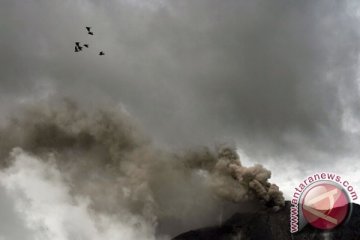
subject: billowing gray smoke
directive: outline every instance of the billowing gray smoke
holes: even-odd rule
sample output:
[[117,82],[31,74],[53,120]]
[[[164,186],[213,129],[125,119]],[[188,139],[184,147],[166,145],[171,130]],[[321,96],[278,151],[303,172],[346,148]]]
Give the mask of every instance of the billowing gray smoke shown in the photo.
[[220,196],[231,201],[240,202],[250,199],[259,199],[269,206],[281,207],[284,206],[284,199],[282,194],[277,185],[269,183],[268,180],[271,176],[271,172],[263,167],[264,166],[258,164],[252,167],[246,167],[242,166],[236,153],[236,152],[228,148],[226,148],[221,151],[213,172],[211,178],[215,192]]
[[[217,156],[205,155],[201,156],[203,152],[193,156],[190,161],[194,162],[193,168],[206,170],[209,174],[209,182],[211,187],[218,196],[229,201],[236,202],[243,202],[253,200],[259,200],[267,206],[276,208],[284,206],[284,198],[282,193],[279,189],[277,185],[269,183],[268,181],[271,176],[271,172],[258,163],[252,167],[248,167],[242,166],[239,157],[234,148],[226,147],[224,146],[219,149]],[[184,158],[185,162],[190,159]]]
[[269,207],[276,209],[284,205],[284,199],[277,186],[268,182],[271,175],[270,171],[258,165],[249,168],[242,166],[234,147],[224,146],[213,148],[196,148],[176,153],[157,149],[148,138],[144,136],[129,115],[116,109],[104,108],[97,110],[81,110],[73,101],[65,101],[65,104],[50,104],[42,103],[27,107],[2,128],[0,134],[0,151],[2,168],[12,167],[14,157],[10,157],[9,153],[18,148],[46,162],[50,162],[56,165],[74,197],[81,196],[88,197],[92,211],[115,216],[122,216],[127,212],[140,217],[157,230],[158,234],[175,234],[188,229],[216,223],[222,216],[240,210],[244,204],[250,203],[258,207]]

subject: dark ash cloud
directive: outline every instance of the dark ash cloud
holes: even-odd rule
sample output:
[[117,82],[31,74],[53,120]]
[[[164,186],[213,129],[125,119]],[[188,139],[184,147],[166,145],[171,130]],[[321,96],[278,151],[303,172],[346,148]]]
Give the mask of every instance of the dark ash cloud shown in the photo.
[[[0,125],[7,125],[9,116],[22,114],[18,106],[69,97],[91,112],[94,105],[118,104],[133,125],[141,126],[143,131],[131,132],[131,126],[125,125],[131,134],[120,135],[115,138],[121,145],[123,136],[126,144],[120,148],[130,152],[140,147],[141,151],[127,155],[136,165],[140,155],[149,159],[161,156],[159,161],[170,162],[177,157],[169,156],[173,149],[185,149],[231,141],[253,161],[265,163],[271,162],[275,172],[286,175],[294,165],[297,174],[317,168],[336,166],[333,172],[343,169],[340,165],[345,158],[350,167],[358,157],[360,122],[358,71],[359,41],[359,7],[357,1],[345,0],[294,1],[276,0],[231,0],[224,2],[213,0],[154,1],[32,0],[3,0],[0,4],[0,50]],[[146,165],[145,171],[130,164],[120,167],[140,177],[141,181],[130,178],[120,179],[126,185],[140,186],[135,199],[147,199],[133,202],[124,201],[124,209],[132,209],[151,223],[153,216],[162,216],[158,227],[170,232],[178,229],[173,226],[194,227],[206,224],[217,217],[219,208],[226,213],[234,209],[233,205],[221,204],[202,186],[201,175],[175,172],[167,165]],[[25,132],[21,123],[15,132],[3,129],[0,152],[3,166],[7,166],[6,158],[15,143],[40,158],[48,159],[42,148],[59,151],[69,157],[80,156],[75,153],[94,144],[86,129],[82,132],[62,134],[56,126],[40,126],[32,132]],[[178,196],[174,189],[186,196],[193,194],[197,196],[198,212],[185,211],[181,219],[190,219],[194,221],[176,223],[166,220],[174,214],[173,201],[179,206],[188,206],[188,200],[168,196]],[[205,162],[196,160],[188,164],[199,171],[213,171],[217,159],[215,151],[205,153]],[[111,175],[111,169],[100,170],[89,175],[107,186],[110,179],[98,176]],[[73,52],[74,41],[87,41],[91,49],[78,55]],[[113,203],[114,196],[103,189],[93,201]],[[119,157],[116,144],[109,151],[105,162],[110,165]],[[267,197],[274,188],[268,185],[267,176],[263,181],[264,189],[252,185]],[[149,195],[148,183],[154,194],[163,208],[161,213],[153,204],[155,199],[143,197]],[[231,182],[236,185],[240,178],[234,172],[239,166],[224,169],[232,174]],[[96,158],[95,151],[78,158],[78,163],[86,164],[85,158]],[[151,138],[156,149],[165,147],[168,151],[149,150],[149,140],[142,133]],[[155,179],[148,180],[146,171],[164,173]],[[84,184],[77,187],[85,193],[93,191],[92,186]],[[93,26],[94,36],[87,35],[84,26]],[[105,204],[98,204],[99,211],[109,212]],[[57,138],[35,136],[37,131]],[[63,171],[71,169],[71,162],[65,162]],[[101,58],[96,55],[100,49],[108,54]],[[169,173],[175,173],[168,185],[162,186],[169,178]],[[83,119],[84,115],[75,115],[71,119]],[[73,176],[84,176],[74,170]],[[183,185],[173,185],[178,179]],[[191,189],[185,188],[186,184],[194,185]],[[35,114],[32,119],[42,120]],[[82,126],[88,123],[75,121]],[[28,136],[34,137],[26,143]]]
[[[7,126],[0,130],[0,163],[5,173],[0,174],[0,180],[6,178],[15,171],[6,169],[19,168],[22,151],[40,161],[32,167],[47,168],[45,164],[53,164],[59,173],[57,178],[64,181],[75,199],[82,197],[89,199],[89,204],[95,215],[103,214],[120,217],[126,212],[139,216],[152,228],[157,229],[156,234],[176,234],[196,226],[201,227],[218,223],[220,216],[229,216],[232,212],[243,210],[242,204],[258,209],[277,210],[284,206],[284,197],[278,186],[269,182],[272,173],[260,165],[249,167],[243,166],[236,151],[233,147],[220,146],[216,149],[206,148],[194,148],[181,153],[172,153],[158,149],[139,131],[131,117],[114,109],[103,108],[99,110],[87,111],[82,110],[74,103],[68,100],[63,104],[55,104],[41,103],[25,108],[23,112],[11,119]],[[42,187],[36,181],[31,188]],[[55,174],[49,170],[49,178]],[[27,169],[25,164],[20,170]]]
[[[1,3],[1,31],[6,33],[0,41],[2,50],[1,67],[1,86],[3,99],[15,99],[39,93],[44,85],[54,89],[57,94],[74,96],[83,101],[105,100],[120,101],[149,128],[158,141],[173,146],[182,146],[199,142],[210,143],[216,138],[231,138],[236,140],[249,155],[293,156],[298,159],[305,154],[309,160],[316,158],[314,151],[342,155],[354,149],[354,140],[356,147],[358,137],[345,131],[342,125],[345,108],[349,110],[356,119],[359,111],[356,103],[358,99],[357,69],[358,63],[358,18],[356,14],[356,3],[351,1],[285,1],[281,0],[231,1],[224,3],[216,1],[183,1],[151,2],[146,5],[141,1],[132,3],[109,1],[105,3],[90,1],[61,2],[55,1],[5,1]],[[73,41],[87,39],[94,48],[103,48],[108,53],[107,58],[99,59],[91,52],[73,55]],[[83,29],[86,24],[94,27],[95,35],[90,40]]]

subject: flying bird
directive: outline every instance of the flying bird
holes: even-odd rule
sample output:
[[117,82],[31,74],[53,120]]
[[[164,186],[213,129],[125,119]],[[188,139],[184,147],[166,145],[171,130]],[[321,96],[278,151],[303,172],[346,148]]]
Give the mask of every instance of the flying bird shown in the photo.
[[80,42],[75,42],[75,46],[76,45],[75,47],[79,50],[77,51],[80,51],[82,50],[82,46],[80,46]]
[[86,27],[87,30],[89,35],[93,35],[93,32],[91,32],[91,27]]
[[[81,52],[84,47],[86,48],[89,48],[89,44],[87,43],[75,42],[75,50],[73,51],[77,52]],[[92,31],[91,32],[91,27],[85,26],[87,27],[85,27],[89,35],[94,35]],[[101,56],[105,55],[104,51],[100,51],[99,54]]]

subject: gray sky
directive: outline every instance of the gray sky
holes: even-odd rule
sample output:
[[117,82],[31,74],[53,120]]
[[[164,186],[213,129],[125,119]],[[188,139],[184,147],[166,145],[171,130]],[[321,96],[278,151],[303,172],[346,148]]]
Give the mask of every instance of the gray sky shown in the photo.
[[[347,175],[344,169],[358,160],[360,123],[358,67],[359,45],[359,8],[355,1],[313,0],[250,0],[246,1],[188,0],[175,1],[157,0],[109,0],[105,1],[85,0],[1,0],[0,5],[1,54],[0,61],[0,110],[3,116],[9,113],[16,104],[53,96],[69,96],[83,103],[107,102],[120,103],[136,118],[147,133],[159,144],[175,148],[193,145],[212,144],[219,141],[234,140],[244,154],[253,162],[268,164],[278,179],[285,179],[276,173],[290,172],[294,166],[302,179],[302,170],[310,172],[316,169],[331,169]],[[73,52],[75,40],[90,43],[90,49],[77,54]],[[93,26],[94,36],[87,35],[84,26]],[[107,54],[101,57],[96,54],[103,49]],[[349,172],[357,173],[358,167],[354,166]]]

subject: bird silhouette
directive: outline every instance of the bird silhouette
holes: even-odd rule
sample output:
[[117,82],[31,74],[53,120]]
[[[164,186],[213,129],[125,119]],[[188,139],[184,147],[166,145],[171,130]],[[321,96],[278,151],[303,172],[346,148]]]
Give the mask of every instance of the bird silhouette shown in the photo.
[[75,42],[76,47],[75,45],[75,47],[79,50],[77,51],[82,51],[82,46],[80,46],[80,42]]
[[[89,48],[89,44],[87,43],[75,42],[75,50],[73,51],[77,52],[81,52],[84,47],[86,48]],[[94,34],[91,30],[92,27],[87,26],[85,27],[89,35],[94,35]],[[105,55],[104,51],[100,51],[99,54],[101,56]]]
[[91,27],[86,27],[87,30],[89,35],[94,35],[92,31],[91,32]]

